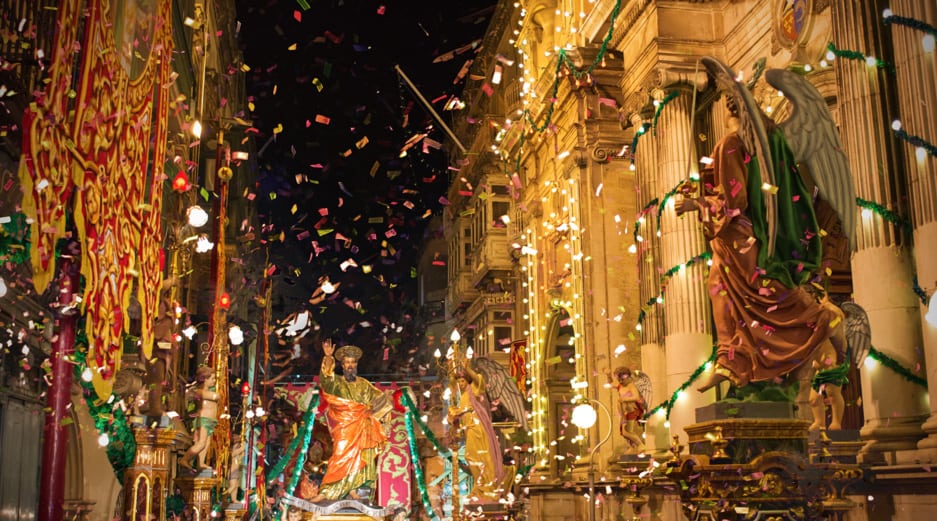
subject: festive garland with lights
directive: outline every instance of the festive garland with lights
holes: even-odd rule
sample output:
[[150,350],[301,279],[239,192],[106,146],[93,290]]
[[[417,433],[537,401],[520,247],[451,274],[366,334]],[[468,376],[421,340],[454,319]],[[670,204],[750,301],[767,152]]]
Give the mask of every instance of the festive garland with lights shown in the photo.
[[870,358],[901,376],[906,380],[927,389],[928,385],[926,379],[915,374],[894,359],[871,346],[868,356]]
[[869,65],[894,73],[895,71],[894,66],[889,63],[874,57],[875,56],[868,56],[861,52],[853,50],[848,50],[838,49],[831,41],[827,47],[828,51],[837,57],[866,62]]
[[893,13],[890,9],[885,9],[883,12],[883,23],[886,25],[894,24],[906,26],[929,34],[933,37],[937,38],[937,28],[925,22],[912,18],[895,15]]
[[676,90],[669,92],[657,105],[653,118],[653,122],[652,126],[654,131],[654,135],[656,135],[657,122],[662,111],[665,106],[672,100],[678,96],[680,92]]
[[651,297],[647,300],[638,315],[636,329],[640,329],[640,325],[643,321],[646,315],[646,310],[655,304],[663,302],[663,297],[666,290],[666,281],[682,269],[689,267],[698,262],[711,259],[712,253],[707,251],[695,256],[684,263],[672,267],[660,276],[661,291],[657,296]]
[[651,127],[650,123],[645,122],[637,128],[631,144],[631,164],[633,167],[635,160],[635,156],[637,147],[639,142],[639,138],[645,134]]
[[636,218],[634,227],[633,236],[635,242],[642,242],[639,238],[639,232],[640,226],[642,222],[642,218],[649,213],[649,211],[653,208],[658,204],[659,200],[658,198],[654,198],[643,207],[641,211],[639,211]]
[[88,345],[87,337],[83,329],[79,328],[76,332],[75,342],[76,346],[73,356],[74,366],[74,379],[81,386],[88,409],[97,431],[102,436],[106,436],[108,441],[105,448],[107,457],[119,481],[123,482],[123,474],[126,469],[133,465],[136,451],[136,441],[124,410],[119,406],[120,400],[114,393],[106,400],[101,400],[97,395],[91,382],[83,380],[81,376],[87,367],[86,356]]
[[[566,53],[566,49],[559,49],[558,57],[554,72],[554,80],[549,98],[549,105],[542,125],[538,125],[533,118],[529,109],[524,110],[522,119],[531,126],[532,131],[541,133],[551,127],[552,117],[554,113],[560,83],[561,73],[564,66],[578,79],[584,76],[591,78],[591,74],[598,65],[604,62],[604,58],[615,29],[615,23],[621,7],[622,0],[616,0],[610,18],[611,23],[605,37],[593,62],[585,70],[580,71]],[[520,151],[518,151],[514,172],[520,171]],[[522,133],[518,146],[521,150],[525,141],[524,134]]]
[[937,156],[937,146],[934,145],[926,141],[922,138],[918,136],[909,134],[901,128],[892,130],[895,136],[912,145],[913,146],[921,148],[927,152],[927,154],[933,157]]
[[701,364],[690,376],[683,384],[674,391],[669,399],[662,402],[650,410],[644,416],[645,421],[660,410],[665,410],[668,421],[672,408],[682,392],[683,392],[694,382],[701,376],[703,372],[715,362],[717,354],[717,346],[714,345],[710,356],[705,363]]
[[857,206],[871,211],[897,227],[904,230],[909,231],[912,227],[911,223],[904,219],[896,213],[875,202],[865,200],[858,197],[856,199]]

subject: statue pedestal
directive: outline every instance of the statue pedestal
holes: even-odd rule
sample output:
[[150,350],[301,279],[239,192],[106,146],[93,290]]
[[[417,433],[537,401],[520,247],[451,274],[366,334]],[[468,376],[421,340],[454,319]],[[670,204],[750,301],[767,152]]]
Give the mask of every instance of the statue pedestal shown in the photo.
[[211,494],[212,489],[220,485],[220,478],[214,477],[184,477],[175,478],[175,483],[179,488],[186,503],[199,513],[197,519],[205,520],[210,518],[210,513],[212,507]]
[[746,463],[762,453],[774,451],[797,454],[804,456],[808,454],[808,421],[795,419],[792,403],[783,402],[719,402],[696,409],[698,423],[686,426],[690,454],[712,457],[719,446],[723,453],[718,454],[718,459],[726,463]]
[[317,521],[323,521],[333,519],[338,519],[346,521],[369,520],[382,520],[391,514],[390,510],[380,506],[372,506],[356,500],[347,499],[334,501],[324,501],[320,503],[314,503],[286,494],[281,500],[285,505],[296,507],[304,512],[304,519],[313,519]]

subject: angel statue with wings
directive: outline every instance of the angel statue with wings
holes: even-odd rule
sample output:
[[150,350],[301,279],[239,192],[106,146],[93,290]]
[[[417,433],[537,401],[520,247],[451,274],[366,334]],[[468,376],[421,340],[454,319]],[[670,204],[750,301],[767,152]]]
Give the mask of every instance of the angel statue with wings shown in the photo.
[[616,368],[613,372],[615,379],[613,383],[610,376],[606,373],[613,390],[617,395],[617,402],[619,407],[620,433],[630,445],[625,454],[639,454],[645,451],[642,422],[651,398],[652,385],[649,377],[646,373],[638,372],[635,376],[629,368],[623,366]]
[[868,318],[856,303],[837,307],[815,282],[821,265],[823,231],[817,223],[815,208],[824,203],[836,212],[846,238],[852,246],[856,215],[856,197],[846,157],[823,98],[805,78],[792,72],[778,69],[767,71],[764,78],[793,104],[792,115],[780,126],[765,116],[744,84],[740,83],[732,70],[715,58],[705,57],[701,61],[726,97],[729,112],[727,135],[715,145],[710,167],[702,173],[699,189],[692,183],[684,184],[684,199],[677,204],[678,215],[697,210],[713,254],[708,283],[717,338],[717,361],[709,379],[698,388],[702,392],[726,380],[739,387],[752,382],[777,381],[804,366],[813,372],[810,402],[814,417],[813,430],[826,427],[824,393],[832,405],[830,429],[840,429],[844,406],[841,391],[848,369],[847,344],[856,358],[863,357],[869,348]]
[[463,432],[465,441],[465,459],[469,466],[473,481],[472,495],[482,500],[500,498],[505,475],[499,439],[492,424],[492,404],[498,403],[503,405],[525,430],[527,425],[522,395],[502,365],[483,357],[475,359],[475,366],[456,352],[454,363],[454,373],[459,389],[459,403],[449,408],[449,422]]

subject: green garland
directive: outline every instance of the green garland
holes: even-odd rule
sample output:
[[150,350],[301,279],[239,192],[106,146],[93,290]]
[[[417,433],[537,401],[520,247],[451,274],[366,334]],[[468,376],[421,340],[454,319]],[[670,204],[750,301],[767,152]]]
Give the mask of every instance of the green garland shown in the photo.
[[706,369],[708,365],[715,363],[717,352],[717,346],[714,345],[712,353],[706,362],[699,366],[682,385],[675,390],[669,399],[650,409],[644,416],[645,421],[658,411],[662,409],[666,409],[666,417],[669,421],[670,414],[673,407],[681,392],[685,391]]
[[927,33],[936,38],[937,38],[937,28],[925,22],[912,18],[894,15],[889,8],[883,11],[883,23],[886,25],[893,24],[903,25]]
[[73,357],[75,362],[74,371],[74,381],[78,382],[82,389],[92,419],[99,434],[106,434],[109,440],[106,449],[106,455],[119,481],[123,482],[123,472],[133,464],[136,451],[135,437],[123,410],[114,404],[119,402],[119,398],[113,394],[106,400],[99,399],[91,382],[84,381],[81,376],[86,366],[86,360],[88,345],[87,336],[83,329],[78,328],[75,339],[76,347]]
[[[304,429],[302,440],[302,447],[298,454],[291,478],[286,489],[287,493],[292,495],[298,483],[301,476],[312,434],[314,429],[316,412],[319,402],[319,394],[315,394],[313,398],[310,400],[310,404],[302,420]],[[300,435],[295,438],[299,439]]]
[[674,90],[667,94],[657,105],[653,118],[653,122],[652,127],[653,127],[654,135],[656,135],[657,122],[662,111],[665,106],[672,100],[680,94],[678,90]]
[[919,284],[917,275],[915,274],[913,277],[912,287],[912,291],[917,295],[923,306],[928,306],[928,297],[925,291]]
[[0,261],[7,261],[17,264],[22,264],[28,261],[30,256],[29,241],[29,233],[30,229],[27,223],[25,214],[21,213],[17,213],[10,216],[10,222],[4,223],[0,227]]
[[[266,477],[267,487],[269,488],[277,477],[282,473],[293,457],[296,452],[302,437],[297,435],[291,442],[285,454],[268,472]],[[315,413],[318,406],[319,398],[317,394],[315,399],[310,400],[310,404],[304,414],[302,421],[304,425],[311,425],[315,418]],[[308,446],[305,446],[302,454],[297,456],[297,461],[304,456]],[[307,439],[304,443],[309,444]]]
[[869,210],[878,215],[888,222],[905,231],[910,231],[912,227],[911,223],[904,219],[896,213],[875,202],[865,200],[858,197],[856,199],[857,206]]
[[867,63],[870,58],[874,60],[874,63],[877,68],[886,70],[894,74],[895,71],[894,66],[891,64],[882,60],[866,55],[860,51],[838,49],[831,41],[826,48],[835,56],[853,60],[862,61]]
[[[416,479],[421,498],[425,511],[432,521],[438,521],[439,519],[432,507],[426,485],[425,478],[420,464],[420,460],[416,446],[416,438],[413,426],[415,420],[423,427],[424,426],[418,415],[415,411],[415,407],[407,392],[402,392],[401,397],[402,401],[406,407],[405,419],[408,438],[408,445]],[[457,468],[452,471],[457,473]],[[423,434],[427,434],[426,429]]]
[[634,242],[638,242],[639,231],[641,223],[640,218],[646,215],[649,211],[649,210],[657,205],[659,201],[658,198],[654,198],[646,204],[638,214],[635,223],[633,234]]
[[[687,261],[686,263],[674,266],[665,272],[660,278],[661,291],[657,296],[651,297],[646,301],[639,313],[637,320],[638,326],[642,323],[646,315],[646,310],[652,306],[662,301],[664,295],[666,290],[666,283],[667,279],[671,278],[683,268],[692,266],[699,261],[711,259],[712,253],[707,251],[697,255]],[[640,328],[636,325],[636,329]]]
[[631,165],[633,166],[635,162],[635,158],[636,150],[638,146],[639,138],[644,135],[651,126],[651,123],[644,122],[641,126],[637,128],[631,144]]
[[893,133],[899,138],[912,145],[913,146],[922,148],[932,157],[937,156],[937,147],[918,136],[909,134],[901,129],[893,129]]
[[685,181],[680,181],[670,190],[668,191],[660,201],[658,205],[657,214],[657,231],[660,232],[660,223],[662,214],[664,210],[669,199],[673,197],[680,189],[680,187],[684,185]]
[[[542,133],[550,127],[556,104],[562,69],[565,65],[577,79],[584,76],[590,77],[596,66],[603,61],[615,27],[615,22],[621,7],[622,0],[617,0],[610,17],[611,22],[607,33],[593,62],[583,71],[579,71],[563,49],[558,50],[558,57],[554,72],[554,81],[549,98],[549,105],[542,125],[537,125],[528,108],[523,111],[522,119],[528,123],[535,132]],[[518,146],[519,150],[514,172],[520,172],[520,158],[524,142],[524,133],[522,133]]]
[[908,381],[927,389],[927,380],[913,373],[894,359],[873,347],[871,347],[868,356],[877,362],[903,377]]

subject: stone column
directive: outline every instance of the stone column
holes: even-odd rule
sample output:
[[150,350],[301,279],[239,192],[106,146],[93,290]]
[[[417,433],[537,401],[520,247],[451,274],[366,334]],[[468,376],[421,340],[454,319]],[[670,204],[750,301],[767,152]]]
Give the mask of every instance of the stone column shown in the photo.
[[[658,151],[657,139],[653,132],[643,132],[638,136],[634,160],[639,218],[635,222],[635,234],[642,239],[635,242],[635,254],[639,280],[639,301],[642,306],[661,293],[660,276],[658,269],[660,261],[660,239],[656,233],[658,224],[656,208],[643,209],[669,189],[661,189],[657,177]],[[664,321],[662,309],[658,304],[646,307],[640,331],[636,333],[641,335],[641,358],[642,370],[649,376],[654,387],[649,408],[654,407],[667,397],[667,369],[664,345]],[[645,425],[645,445],[650,452],[666,451],[670,444],[669,430],[665,426],[664,416],[655,414],[650,417]],[[636,132],[640,132],[644,123],[651,123],[650,118],[638,113],[632,113],[629,118]]]
[[[937,139],[937,121],[933,116],[933,107],[937,106],[937,74],[934,63],[934,51],[926,52],[921,42],[926,33],[907,26],[893,25],[891,30],[902,129],[909,134],[919,136],[932,143]],[[937,265],[934,261],[937,256],[937,160],[909,144],[902,144],[909,185],[908,190],[914,234],[915,267],[919,282],[929,295],[937,290]],[[929,460],[937,460],[937,371],[937,326],[924,322],[923,327],[923,351],[926,355],[927,376],[930,402],[930,417],[922,426],[927,436],[917,444],[922,449],[931,449],[934,453]],[[895,15],[914,19],[937,26],[937,11],[916,0],[898,0],[889,4]],[[921,306],[921,314],[928,312],[926,306]]]
[[[667,384],[660,394],[661,399],[668,399],[711,354],[713,341],[711,326],[711,311],[706,289],[707,272],[705,263],[696,263],[681,269],[665,282],[663,301],[664,312]],[[691,122],[693,95],[692,89],[684,89],[660,111],[656,128],[648,132],[655,133],[658,144],[658,189],[660,197],[686,179],[691,173],[698,173],[698,159]],[[681,266],[707,250],[700,224],[694,213],[677,218],[672,198],[667,203],[660,222],[660,268],[665,272],[675,266]],[[699,394],[691,386],[675,403],[670,415],[670,433],[683,435],[683,427],[695,422],[695,409],[713,400],[711,390],[708,396]],[[654,98],[661,99],[667,94],[659,91]]]
[[[869,66],[863,61],[838,58],[835,62],[840,94],[840,119],[843,143],[855,181],[858,197],[878,203],[901,215],[908,215],[906,178],[901,162],[902,152],[890,129],[892,119],[896,116],[894,76]],[[857,250],[852,261],[855,300],[868,312],[872,330],[872,343],[875,348],[910,369],[924,363],[923,356],[916,350],[922,345],[920,305],[910,286],[914,273],[908,239],[900,228],[876,215],[864,211],[856,231]],[[870,365],[862,369],[862,388],[863,410],[866,422],[861,431],[862,438],[869,441],[863,450],[864,461],[882,461],[893,451],[913,448],[923,433],[920,425],[926,414],[924,390],[881,365]],[[882,55],[885,27],[880,19],[885,2],[876,0],[868,2],[832,2],[833,41],[841,49],[859,50],[887,60],[892,57]]]

